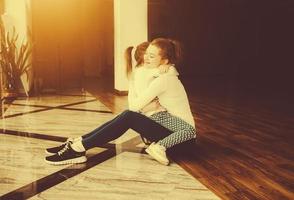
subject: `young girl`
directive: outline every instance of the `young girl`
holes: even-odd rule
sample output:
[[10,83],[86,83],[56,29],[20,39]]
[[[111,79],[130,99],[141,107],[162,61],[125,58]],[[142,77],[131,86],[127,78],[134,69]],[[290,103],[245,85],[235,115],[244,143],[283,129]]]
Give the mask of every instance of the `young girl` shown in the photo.
[[[129,106],[130,110],[125,111],[113,119],[94,130],[88,134],[67,142],[58,147],[50,148],[46,152],[54,154],[45,158],[46,163],[54,165],[86,162],[85,152],[89,149],[111,141],[119,137],[123,134],[130,128],[136,131],[143,137],[153,142],[146,150],[151,156],[164,165],[168,165],[169,161],[166,156],[165,150],[172,147],[177,144],[190,140],[196,137],[193,119],[188,102],[187,96],[183,87],[177,76],[179,75],[174,68],[171,72],[160,75],[153,80],[145,91],[139,96],[134,96],[130,98]],[[161,65],[167,65],[176,64],[178,59],[179,46],[173,41],[166,39],[156,39],[148,46],[146,55],[144,56],[145,62],[144,67],[152,68],[157,68]],[[140,113],[144,107],[154,100],[157,97],[160,103],[166,110],[155,113],[148,117]]]

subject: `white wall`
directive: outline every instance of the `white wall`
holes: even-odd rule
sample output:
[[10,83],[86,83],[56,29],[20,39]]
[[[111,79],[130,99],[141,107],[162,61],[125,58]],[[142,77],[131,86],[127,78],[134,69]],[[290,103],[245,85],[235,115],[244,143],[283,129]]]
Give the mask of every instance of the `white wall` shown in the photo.
[[147,41],[148,37],[147,22],[147,0],[114,0],[114,46],[115,55],[114,56],[114,82],[115,80],[114,86],[117,91],[128,91],[128,81],[126,75],[126,70],[124,57],[124,53],[125,49],[129,46],[135,46],[142,42]]

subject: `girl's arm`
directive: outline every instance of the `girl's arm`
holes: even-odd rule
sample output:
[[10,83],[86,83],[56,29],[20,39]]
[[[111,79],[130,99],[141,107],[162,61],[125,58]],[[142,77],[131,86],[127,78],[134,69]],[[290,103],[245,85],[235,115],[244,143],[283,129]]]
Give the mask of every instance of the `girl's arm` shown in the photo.
[[[140,97],[136,95],[136,93],[134,87],[134,83],[133,79],[130,80],[129,89],[128,101],[129,103],[129,109],[135,111],[139,111],[139,110],[144,113],[149,111],[156,110],[161,106],[159,102],[156,93],[160,94],[164,89],[163,85],[163,78],[162,78],[158,80],[158,76],[157,78],[151,82],[149,86]],[[153,75],[156,76],[167,73],[168,71],[172,65],[160,65],[157,70],[157,75]],[[147,103],[144,105],[142,104]],[[152,82],[156,81],[155,82],[155,83]],[[151,99],[150,100],[150,101],[147,100]]]
[[133,98],[131,102],[129,102],[129,109],[133,111],[138,111],[145,107],[145,106],[162,93],[166,90],[166,81],[165,76],[159,76],[159,77],[152,81],[147,89],[138,97],[138,96]]
[[155,98],[154,100],[145,106],[140,110],[142,113],[146,113],[150,111],[154,111],[159,109],[161,106],[158,100],[158,98]]

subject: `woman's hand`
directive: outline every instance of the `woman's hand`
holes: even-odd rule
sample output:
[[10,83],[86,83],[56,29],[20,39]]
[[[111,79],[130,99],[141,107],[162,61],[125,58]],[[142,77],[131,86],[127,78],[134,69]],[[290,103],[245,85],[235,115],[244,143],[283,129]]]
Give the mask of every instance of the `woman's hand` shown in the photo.
[[165,64],[163,65],[161,65],[157,68],[159,68],[159,73],[162,74],[168,72],[169,69],[171,65]]
[[155,99],[148,104],[142,109],[141,110],[142,113],[146,113],[147,112],[156,110],[162,106],[160,104],[157,97],[156,99]]

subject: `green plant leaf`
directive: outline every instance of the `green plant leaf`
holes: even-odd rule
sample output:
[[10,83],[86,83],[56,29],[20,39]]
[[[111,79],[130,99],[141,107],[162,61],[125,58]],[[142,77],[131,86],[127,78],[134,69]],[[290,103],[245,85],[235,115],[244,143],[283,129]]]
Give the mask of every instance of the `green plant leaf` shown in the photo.
[[17,46],[17,42],[19,38],[19,34],[17,34],[14,26],[11,32],[5,30],[2,19],[0,17],[0,46],[1,50],[0,51],[0,66],[2,69],[4,77],[5,77],[6,85],[10,87],[14,88],[17,81],[23,73],[27,74],[32,64],[29,60],[32,53],[32,49],[29,42],[21,42],[19,47]]

